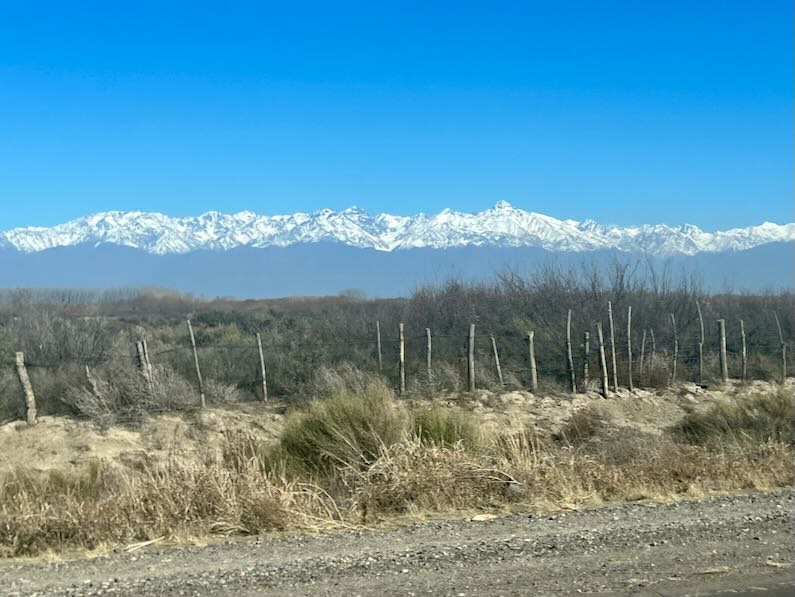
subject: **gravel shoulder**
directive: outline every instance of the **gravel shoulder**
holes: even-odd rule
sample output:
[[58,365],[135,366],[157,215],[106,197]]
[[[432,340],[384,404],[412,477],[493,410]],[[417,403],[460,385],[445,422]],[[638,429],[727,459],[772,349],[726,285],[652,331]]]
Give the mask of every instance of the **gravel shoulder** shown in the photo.
[[14,595],[48,594],[65,595],[121,594],[198,595],[561,595],[588,593],[623,595],[719,595],[740,589],[766,595],[795,593],[792,564],[795,560],[795,531],[792,524],[795,494],[790,490],[717,497],[666,504],[643,502],[545,514],[513,514],[488,520],[442,520],[420,522],[392,529],[372,529],[232,540],[203,546],[152,546],[132,552],[68,561],[0,561],[0,593]]

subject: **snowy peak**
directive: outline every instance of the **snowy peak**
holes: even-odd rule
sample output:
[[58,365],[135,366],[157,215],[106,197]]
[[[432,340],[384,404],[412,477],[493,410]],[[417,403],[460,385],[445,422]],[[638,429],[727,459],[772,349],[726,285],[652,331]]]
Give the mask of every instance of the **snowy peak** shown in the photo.
[[94,214],[52,227],[24,227],[0,233],[0,247],[29,253],[79,244],[113,244],[137,248],[155,254],[180,254],[202,249],[222,251],[244,246],[259,248],[307,243],[330,242],[383,251],[424,247],[441,249],[466,246],[539,247],[552,251],[580,252],[607,249],[662,255],[692,255],[703,252],[742,251],[767,243],[795,241],[795,223],[781,225],[768,222],[755,226],[716,232],[706,232],[695,226],[646,225],[634,227],[605,226],[593,221],[561,220],[538,213],[521,210],[504,201],[499,201],[493,207],[477,213],[466,213],[445,209],[434,215],[397,216],[388,214],[370,215],[361,208],[353,207],[340,211],[325,209],[311,213],[265,216],[247,210],[232,215],[214,211],[195,217],[171,217],[160,213],[111,211]]

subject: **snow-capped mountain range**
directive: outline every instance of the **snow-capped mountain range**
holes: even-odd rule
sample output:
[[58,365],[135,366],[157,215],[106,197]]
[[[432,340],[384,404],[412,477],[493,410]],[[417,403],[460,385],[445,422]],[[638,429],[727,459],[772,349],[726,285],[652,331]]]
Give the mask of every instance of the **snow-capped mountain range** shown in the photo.
[[671,255],[693,255],[704,252],[743,251],[766,243],[795,241],[795,222],[782,225],[766,222],[761,225],[716,232],[706,232],[695,226],[644,225],[633,227],[604,226],[592,221],[561,220],[538,213],[522,211],[501,200],[492,208],[476,213],[463,213],[446,209],[435,215],[396,216],[387,214],[372,216],[356,207],[337,212],[327,209],[308,214],[264,216],[248,211],[232,214],[209,212],[197,217],[171,217],[158,213],[113,211],[95,214],[52,227],[27,227],[14,229],[0,234],[0,248],[12,248],[27,254],[53,248],[87,244],[113,244],[136,248],[157,255],[188,253],[200,249],[223,251],[243,246],[259,248],[311,243],[330,242],[387,252],[413,248],[446,248],[476,246],[509,247],[539,247],[551,251],[580,252],[608,249],[662,256]]

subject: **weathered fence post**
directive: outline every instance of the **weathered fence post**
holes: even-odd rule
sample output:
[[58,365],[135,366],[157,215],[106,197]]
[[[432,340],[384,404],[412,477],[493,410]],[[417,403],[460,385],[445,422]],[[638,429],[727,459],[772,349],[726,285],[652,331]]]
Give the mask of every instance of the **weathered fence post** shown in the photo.
[[432,384],[432,337],[430,328],[426,328],[426,362],[428,384]]
[[468,355],[467,364],[468,392],[475,392],[475,324],[471,323],[469,327],[468,341],[467,345]]
[[678,340],[678,336],[675,316],[671,312],[670,317],[672,325],[673,337],[674,344],[673,349],[673,358],[671,378],[671,384],[676,384],[677,374],[678,351],[679,349]]
[[618,390],[618,382],[616,354],[615,336],[613,316],[612,306],[612,302],[608,300],[608,316],[610,336],[613,379],[613,390],[617,392]]
[[569,309],[567,315],[566,335],[567,357],[567,363],[570,380],[570,387],[571,393],[576,393],[576,383],[573,359],[571,336],[571,309]]
[[655,364],[656,356],[656,343],[655,336],[653,328],[650,328],[649,333],[650,331],[651,347],[651,352],[649,362],[647,368],[650,373],[652,372]]
[[703,384],[703,345],[705,341],[705,331],[702,313],[698,299],[696,301],[696,305],[698,314],[700,330],[700,335],[698,345],[698,376],[699,384]]
[[776,312],[774,310],[774,316],[779,338],[781,350],[782,362],[782,371],[781,382],[783,385],[786,381],[787,374],[786,343],[785,343],[779,319]]
[[27,371],[24,360],[24,352],[16,352],[15,361],[17,374],[25,396],[26,412],[26,418],[28,425],[35,425],[37,421],[37,412],[35,396],[33,390]]
[[504,384],[503,375],[502,373],[495,337],[491,334],[491,342],[492,346],[495,365],[499,383],[502,387]]
[[627,318],[627,349],[628,361],[627,365],[628,373],[628,389],[633,392],[634,389],[632,363],[632,344],[631,327],[632,307],[628,305]]
[[147,341],[143,338],[142,343],[143,356],[145,363],[145,367],[147,371],[150,384],[153,380],[153,373],[152,366],[148,350],[148,346]]
[[401,321],[399,324],[399,375],[400,393],[401,395],[405,394],[406,388],[405,363],[405,346],[404,325]]
[[141,340],[135,342],[136,358],[136,364],[147,385],[149,392],[153,392],[153,382],[151,372],[151,368],[147,361],[145,342]]
[[382,350],[381,339],[380,321],[376,320],[376,337],[377,349],[378,369],[380,373],[383,368]]
[[90,370],[89,366],[87,364],[85,367],[86,380],[87,378],[92,395],[96,398],[100,398],[100,394],[97,382]]
[[741,344],[741,348],[742,370],[741,376],[742,382],[747,382],[747,358],[746,337],[744,325],[744,321],[741,319],[739,322],[740,326]]
[[718,319],[719,341],[719,354],[721,374],[722,383],[726,384],[729,379],[727,357],[727,351],[726,332],[725,319]]
[[609,398],[609,388],[608,373],[605,352],[604,339],[601,320],[596,324],[597,328],[597,337],[599,352],[599,359],[601,379],[602,389],[602,393],[605,398]]
[[196,343],[192,326],[190,320],[187,320],[187,324],[193,353],[195,369],[197,377],[201,407],[205,409],[206,403],[203,381],[200,368]]
[[585,330],[583,340],[583,379],[582,384],[583,392],[587,392],[589,383],[589,364],[590,342],[590,333]]
[[538,386],[537,370],[534,346],[534,331],[528,331],[528,341],[530,365],[531,386],[531,390],[533,393],[537,392]]
[[640,384],[643,385],[643,377],[645,352],[646,338],[647,332],[645,327],[642,332],[641,345],[641,349],[639,361],[639,370]]
[[259,359],[260,370],[262,387],[262,396],[263,402],[268,401],[268,395],[267,384],[266,371],[264,359],[264,355],[262,346],[261,337],[260,333],[256,333],[256,337]]

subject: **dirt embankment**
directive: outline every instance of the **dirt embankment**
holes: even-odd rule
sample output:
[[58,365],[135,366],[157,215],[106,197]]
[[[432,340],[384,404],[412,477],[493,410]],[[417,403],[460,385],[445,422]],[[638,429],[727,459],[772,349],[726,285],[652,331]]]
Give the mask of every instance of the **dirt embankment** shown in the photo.
[[[164,461],[167,456],[206,457],[218,452],[221,440],[227,432],[244,431],[265,442],[274,442],[281,432],[286,404],[277,401],[266,404],[248,403],[225,408],[211,408],[202,413],[186,415],[167,414],[150,417],[140,428],[113,427],[103,432],[93,422],[65,417],[41,417],[36,427],[28,427],[23,420],[0,425],[0,473],[20,467],[30,471],[69,471],[97,461],[138,469],[145,465]],[[529,427],[545,432],[556,432],[577,410],[589,407],[604,413],[615,426],[633,427],[646,433],[657,433],[674,424],[688,412],[706,410],[713,403],[739,394],[744,398],[771,391],[772,385],[764,382],[755,382],[745,386],[736,385],[725,388],[704,389],[694,384],[682,384],[673,389],[658,392],[640,389],[633,392],[621,389],[605,401],[596,391],[572,396],[566,394],[536,395],[521,391],[498,393],[483,391],[468,396],[443,396],[442,400],[471,411],[487,426],[500,430],[516,427]]]

